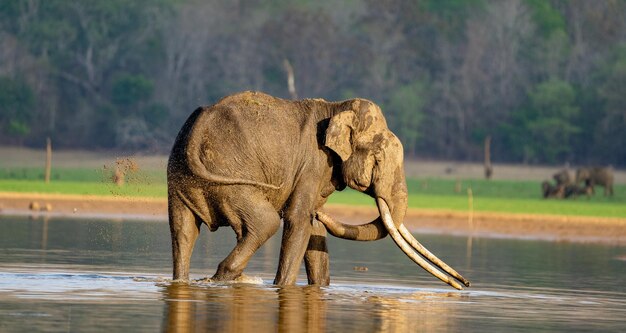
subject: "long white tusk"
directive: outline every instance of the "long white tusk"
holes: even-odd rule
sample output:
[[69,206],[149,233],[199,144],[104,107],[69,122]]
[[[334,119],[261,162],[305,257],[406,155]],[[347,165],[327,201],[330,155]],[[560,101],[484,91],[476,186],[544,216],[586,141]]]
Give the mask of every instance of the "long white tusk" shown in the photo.
[[377,198],[377,204],[384,224],[389,233],[396,244],[408,257],[425,270],[442,281],[459,290],[463,290],[463,287],[456,281],[452,279],[438,270],[416,253],[413,250],[404,238],[400,234],[394,224],[387,203],[381,198]]
[[398,229],[403,238],[420,254],[447,273],[468,287],[470,286],[470,282],[462,276],[455,270],[448,265],[433,254],[420,243],[416,240],[407,228],[401,223]]

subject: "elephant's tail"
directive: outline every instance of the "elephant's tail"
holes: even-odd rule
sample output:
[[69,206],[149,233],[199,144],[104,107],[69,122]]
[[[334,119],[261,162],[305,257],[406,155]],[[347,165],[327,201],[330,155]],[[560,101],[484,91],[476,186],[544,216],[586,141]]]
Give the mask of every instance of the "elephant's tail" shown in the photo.
[[[196,119],[195,123],[192,127],[190,131],[185,153],[187,164],[191,172],[195,175],[203,179],[212,185],[251,185],[261,187],[265,187],[273,189],[280,189],[282,184],[278,186],[252,180],[237,178],[233,178],[216,174],[209,172],[201,160],[203,134],[206,129],[207,123],[211,121],[201,114]],[[202,112],[206,114],[206,109]]]

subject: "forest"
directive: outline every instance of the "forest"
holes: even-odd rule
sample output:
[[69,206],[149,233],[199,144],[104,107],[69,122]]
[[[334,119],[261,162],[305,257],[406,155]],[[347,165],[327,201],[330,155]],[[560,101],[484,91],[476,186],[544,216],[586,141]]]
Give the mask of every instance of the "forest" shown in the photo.
[[258,90],[283,98],[293,98],[288,89],[288,67],[292,68],[297,97],[339,100],[356,97],[368,98],[381,106],[391,129],[401,138],[408,158],[481,161],[485,137],[491,137],[491,157],[494,162],[559,165],[566,163],[626,166],[626,0],[351,0],[347,1],[173,0],[1,0],[0,5],[0,145],[42,147],[49,136],[56,148],[167,153],[187,116],[199,105],[210,105],[226,95],[243,90]]

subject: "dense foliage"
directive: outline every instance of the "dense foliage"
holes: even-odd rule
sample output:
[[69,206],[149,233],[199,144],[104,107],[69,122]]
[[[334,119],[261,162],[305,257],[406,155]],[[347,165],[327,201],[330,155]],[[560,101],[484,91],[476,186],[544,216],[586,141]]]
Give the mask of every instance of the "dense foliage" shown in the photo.
[[472,160],[481,159],[483,138],[492,136],[492,159],[497,162],[626,164],[626,0],[474,0],[470,1],[408,0],[293,1],[225,0],[4,0],[0,2],[0,143],[39,146],[51,135],[56,147],[122,149],[166,152],[187,115],[198,105],[213,103],[226,94],[251,88],[288,98],[285,59],[293,66],[298,97],[320,97],[331,100],[359,97],[371,98],[383,107],[393,130],[402,138],[408,156]]

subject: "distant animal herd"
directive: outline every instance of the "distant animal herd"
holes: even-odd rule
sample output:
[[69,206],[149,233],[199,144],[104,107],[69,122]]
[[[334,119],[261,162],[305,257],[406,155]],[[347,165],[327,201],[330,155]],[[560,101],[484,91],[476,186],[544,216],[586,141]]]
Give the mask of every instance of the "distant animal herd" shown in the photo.
[[590,196],[595,194],[594,186],[598,185],[604,187],[604,196],[613,196],[614,170],[610,165],[609,167],[582,167],[576,170],[575,178],[570,177],[570,172],[566,169],[561,170],[553,175],[554,183],[547,180],[541,183],[542,193],[544,198],[556,198],[560,199],[575,198],[581,195]]

